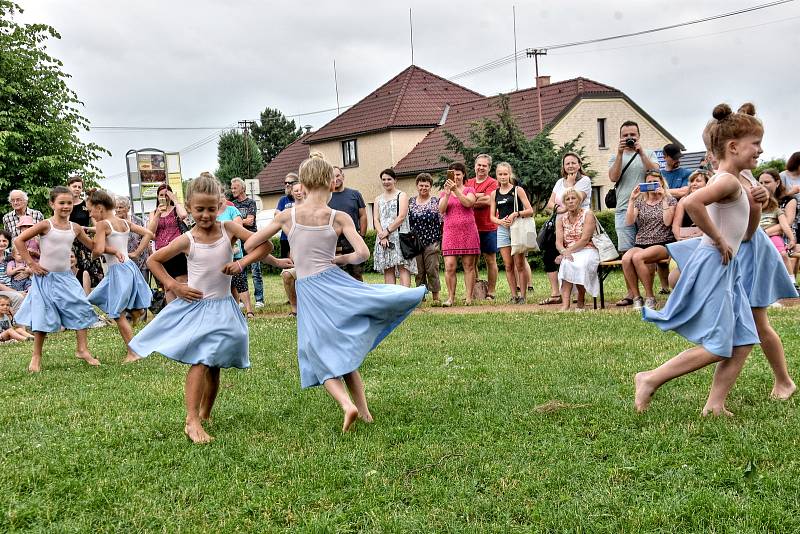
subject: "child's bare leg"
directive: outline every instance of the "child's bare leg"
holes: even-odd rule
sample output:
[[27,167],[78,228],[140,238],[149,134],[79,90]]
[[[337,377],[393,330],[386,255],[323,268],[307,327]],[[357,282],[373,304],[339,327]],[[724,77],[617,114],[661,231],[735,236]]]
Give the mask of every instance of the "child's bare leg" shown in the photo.
[[560,310],[565,311],[569,310],[571,303],[571,295],[573,287],[573,283],[563,280],[561,283],[561,292],[562,304]]
[[668,381],[706,366],[712,363],[720,362],[723,358],[713,355],[700,345],[682,352],[655,369],[648,371],[637,373],[634,378],[635,384],[635,407],[638,412],[642,412],[648,409],[652,397],[656,390]]
[[771,397],[781,400],[788,400],[796,390],[796,386],[788,373],[784,349],[780,338],[771,325],[769,321],[766,308],[753,308],[752,310],[762,350],[772,369],[774,377],[774,382]]
[[118,327],[118,329],[126,345],[130,342],[133,337],[133,333],[131,325],[123,313],[120,317],[114,319]]
[[208,443],[214,439],[203,429],[199,413],[202,398],[205,392],[207,367],[201,364],[196,364],[191,366],[187,374],[185,388],[185,403],[187,412],[184,431],[187,437],[194,443]]
[[297,313],[297,298],[295,286],[295,280],[293,276],[287,271],[283,271],[281,274],[281,278],[283,283],[284,290],[287,296],[287,298],[290,304],[291,310],[293,313]]
[[25,341],[29,338],[28,337],[26,333],[21,333],[16,329],[13,328],[6,331],[8,332],[10,338],[19,341]]
[[34,335],[26,330],[24,327],[17,327],[16,330],[27,338],[33,339]]
[[734,347],[732,357],[719,362],[716,367],[708,399],[701,413],[703,416],[710,415],[724,415],[730,416],[734,415],[725,408],[725,400],[739,375],[744,364],[752,348],[752,345],[739,346]]
[[369,411],[365,394],[365,389],[363,381],[358,371],[354,371],[343,376],[343,378],[352,398],[352,399],[358,410],[359,416],[362,420],[368,423],[373,422],[373,418]]
[[219,389],[220,371],[220,367],[209,367],[206,374],[205,381],[205,387],[201,401],[199,411],[200,419],[204,421],[210,420],[213,407]]
[[41,367],[41,359],[43,347],[46,336],[45,332],[36,331],[34,334],[34,347],[31,361],[28,368],[28,371],[33,372],[39,372]]
[[341,379],[337,378],[325,380],[324,386],[329,395],[335,399],[340,405],[344,412],[344,419],[342,432],[347,432],[355,421],[359,414],[358,409],[350,398]]
[[76,331],[77,348],[76,353],[76,357],[85,361],[90,365],[95,366],[100,366],[100,361],[93,357],[88,348],[88,334],[86,329]]

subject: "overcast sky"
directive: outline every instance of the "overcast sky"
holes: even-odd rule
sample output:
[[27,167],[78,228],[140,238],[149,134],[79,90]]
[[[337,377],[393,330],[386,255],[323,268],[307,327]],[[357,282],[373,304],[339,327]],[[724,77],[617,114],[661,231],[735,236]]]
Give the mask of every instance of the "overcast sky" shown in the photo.
[[[353,104],[410,65],[409,8],[414,12],[414,63],[445,78],[514,53],[512,6],[516,6],[517,45],[519,50],[632,32],[701,18],[762,4],[768,0],[572,1],[508,2],[471,0],[391,2],[375,1],[313,1],[293,2],[185,0],[156,1],[152,0],[17,0],[25,10],[21,21],[52,24],[63,38],[49,44],[49,52],[61,60],[93,126],[196,127],[227,127],[243,119],[255,119],[266,106],[277,108],[289,116],[337,107],[332,64],[336,61],[341,106]],[[786,156],[800,149],[798,135],[800,76],[795,54],[800,47],[800,0],[751,13],[622,40],[552,51],[540,61],[540,72],[556,81],[583,76],[621,89],[691,150],[701,150],[700,132],[716,102],[727,101],[734,107],[751,99],[765,124],[764,156]],[[113,153],[98,164],[107,178],[105,187],[127,194],[124,153],[131,148],[155,147],[176,152],[199,141],[212,139],[197,149],[181,152],[184,179],[217,168],[215,130],[125,132],[94,130],[82,137],[106,147]],[[487,96],[515,89],[515,68],[512,64],[455,81]],[[518,62],[519,88],[534,86],[533,60],[523,59]],[[334,112],[300,116],[296,121],[318,128],[336,116]]]

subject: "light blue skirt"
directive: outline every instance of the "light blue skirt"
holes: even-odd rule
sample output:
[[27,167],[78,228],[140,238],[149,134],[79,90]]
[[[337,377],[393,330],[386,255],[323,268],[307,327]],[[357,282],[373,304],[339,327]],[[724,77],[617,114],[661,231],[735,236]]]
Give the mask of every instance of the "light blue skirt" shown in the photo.
[[29,327],[32,331],[50,333],[59,331],[62,327],[71,330],[80,330],[88,328],[96,322],[98,318],[92,306],[87,299],[83,289],[75,276],[70,270],[66,272],[51,272],[43,276],[35,275],[31,276],[31,286],[15,318],[17,323]]
[[88,297],[89,302],[97,306],[107,314],[109,318],[116,319],[126,310],[136,310],[149,308],[152,298],[152,293],[135,262],[128,260],[122,263],[113,264],[99,285],[92,291]]
[[298,361],[302,388],[320,385],[327,380],[342,376],[358,369],[367,354],[372,350],[404,320],[421,302],[426,292],[425,286],[406,288],[402,286],[381,284],[364,284],[354,279],[337,267],[332,267],[318,274],[298,279],[296,285],[297,301]]
[[[758,228],[750,240],[741,243],[737,256],[742,278],[742,284],[748,297],[750,307],[755,308],[767,307],[778,300],[786,298],[797,298],[798,294],[779,253],[763,229]],[[675,260],[682,272],[683,266],[694,251],[700,244],[700,238],[694,238],[667,245],[669,253]]]
[[[679,281],[662,310],[642,309],[644,320],[654,323],[663,331],[674,331],[693,343],[700,345],[716,356],[728,358],[732,355],[733,347],[757,344],[759,340],[747,297],[741,279],[740,261],[738,255],[727,265],[722,265],[720,255],[715,247],[698,243],[690,257],[677,260],[681,270]],[[687,245],[682,245],[678,253],[686,251]],[[668,249],[672,253],[672,247],[668,244]]]
[[177,299],[171,302],[144,328],[130,341],[129,348],[140,357],[146,357],[153,352],[157,352],[173,360],[191,365],[202,364],[211,367],[227,368],[231,367],[246,368],[250,366],[248,349],[249,337],[247,324],[238,306],[232,296],[219,299],[203,299],[193,302]]

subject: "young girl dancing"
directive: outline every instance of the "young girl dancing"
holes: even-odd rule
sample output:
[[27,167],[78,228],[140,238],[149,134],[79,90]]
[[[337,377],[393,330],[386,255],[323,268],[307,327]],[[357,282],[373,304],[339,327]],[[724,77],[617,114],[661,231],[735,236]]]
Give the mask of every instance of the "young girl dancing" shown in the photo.
[[[68,221],[73,205],[72,193],[67,187],[59,186],[52,189],[50,196],[50,205],[53,210],[53,216],[22,232],[13,242],[34,275],[27,295],[16,317],[18,324],[28,326],[34,333],[34,345],[32,358],[28,368],[32,372],[40,372],[42,351],[47,333],[57,332],[62,328],[76,331],[77,345],[76,356],[95,367],[101,363],[92,356],[88,348],[87,328],[99,320],[70,267],[70,253],[75,239],[90,249],[94,244],[79,225]],[[40,257],[38,261],[34,261],[25,245],[27,241],[40,235]],[[122,253],[107,244],[102,252],[116,256],[121,262],[124,258]]]
[[[359,264],[369,258],[369,250],[347,214],[330,209],[327,205],[332,190],[333,168],[316,152],[300,166],[300,181],[307,191],[307,197],[303,204],[282,212],[266,227],[258,232],[245,243],[245,249],[250,250],[269,239],[281,229],[287,234],[296,271],[298,358],[302,388],[323,384],[326,390],[339,404],[344,412],[343,432],[348,431],[358,416],[366,422],[372,422],[365,395],[363,382],[358,370],[367,353],[376,347],[422,300],[426,291],[424,285],[411,289],[394,285],[369,285],[356,281],[335,265]],[[335,256],[337,239],[342,233],[355,249],[353,253]]]
[[[187,190],[186,204],[196,224],[192,230],[183,234],[153,254],[147,261],[148,267],[167,291],[172,291],[178,297],[167,305],[154,319],[131,340],[126,362],[134,361],[156,351],[171,359],[191,365],[186,377],[185,394],[186,416],[184,432],[193,443],[207,443],[213,439],[203,428],[202,421],[209,420],[218,389],[221,368],[249,368],[247,324],[231,293],[231,276],[271,251],[271,243],[248,248],[251,252],[241,259],[233,262],[233,245],[237,239],[245,240],[253,234],[231,221],[217,222],[217,217],[224,204],[222,185],[212,175],[205,173],[192,181]],[[188,283],[180,283],[167,273],[164,264],[179,254],[186,254],[188,270]]]
[[702,414],[729,414],[725,407],[725,400],[758,336],[741,279],[740,265],[736,254],[743,239],[752,235],[758,225],[761,207],[751,200],[739,176],[744,169],[754,168],[761,153],[762,124],[754,117],[744,113],[733,113],[728,105],[722,104],[714,108],[713,117],[717,120],[709,126],[711,147],[720,164],[718,171],[706,187],[695,192],[686,199],[686,209],[694,222],[705,234],[697,248],[686,261],[676,288],[662,310],[643,309],[644,320],[653,322],[663,330],[673,330],[699,346],[681,353],[659,367],[635,376],[635,408],[640,412],[646,410],[655,391],[667,381],[717,362],[713,383]]
[[132,328],[126,316],[126,312],[130,311],[135,320],[151,305],[152,293],[135,262],[128,260],[128,246],[129,232],[133,232],[143,237],[139,246],[134,252],[134,256],[141,254],[152,238],[152,232],[140,226],[118,218],[114,212],[114,199],[105,191],[98,189],[89,192],[86,201],[96,228],[93,253],[98,254],[104,249],[107,243],[122,254],[123,261],[118,261],[115,255],[104,254],[109,269],[101,282],[88,296],[89,302],[97,306],[115,321],[126,346],[131,340],[133,336]]

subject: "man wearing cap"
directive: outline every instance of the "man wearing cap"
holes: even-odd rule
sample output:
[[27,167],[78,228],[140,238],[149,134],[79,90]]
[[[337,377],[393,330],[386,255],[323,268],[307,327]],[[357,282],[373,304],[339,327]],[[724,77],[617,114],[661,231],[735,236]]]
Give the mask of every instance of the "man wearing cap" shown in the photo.
[[688,179],[692,172],[690,169],[680,167],[681,148],[678,144],[671,143],[663,146],[663,151],[666,167],[661,173],[667,184],[670,193],[673,197],[678,198],[685,196],[688,192]]
[[2,220],[5,228],[12,236],[12,240],[17,238],[21,232],[19,224],[21,218],[27,216],[32,218],[34,224],[40,222],[45,219],[40,211],[28,208],[28,196],[24,191],[18,190],[12,190],[9,194],[8,201],[13,210],[4,215]]

